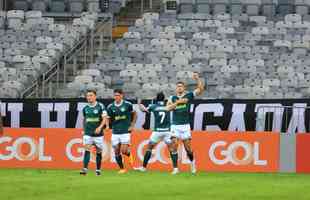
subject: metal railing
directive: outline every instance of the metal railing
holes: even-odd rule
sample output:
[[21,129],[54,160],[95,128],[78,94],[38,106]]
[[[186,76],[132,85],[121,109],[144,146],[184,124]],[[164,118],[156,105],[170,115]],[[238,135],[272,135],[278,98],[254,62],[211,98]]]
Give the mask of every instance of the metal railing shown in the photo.
[[256,131],[269,131],[286,133],[291,134],[300,133],[309,131],[310,123],[309,116],[310,118],[310,107],[304,106],[269,106],[266,105],[257,107],[256,124]]

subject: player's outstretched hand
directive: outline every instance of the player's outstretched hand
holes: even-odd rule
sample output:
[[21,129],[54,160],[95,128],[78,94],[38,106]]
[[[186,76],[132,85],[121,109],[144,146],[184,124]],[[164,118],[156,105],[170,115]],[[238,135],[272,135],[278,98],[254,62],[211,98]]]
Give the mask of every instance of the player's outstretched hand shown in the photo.
[[199,80],[199,73],[195,72],[193,74],[193,80],[197,80],[195,81]]

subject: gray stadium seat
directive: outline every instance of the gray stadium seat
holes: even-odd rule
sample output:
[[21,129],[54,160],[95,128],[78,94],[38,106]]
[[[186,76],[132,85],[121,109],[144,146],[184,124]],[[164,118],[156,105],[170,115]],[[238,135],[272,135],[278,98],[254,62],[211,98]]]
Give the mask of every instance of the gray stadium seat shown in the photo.
[[27,11],[29,8],[29,4],[28,0],[14,0],[14,9],[16,10],[20,10]]
[[87,10],[90,12],[100,12],[100,4],[99,6],[100,0],[87,0]]
[[297,14],[304,15],[308,15],[309,13],[309,2],[308,2],[305,0],[295,0],[295,11]]
[[51,3],[51,4],[50,8],[51,12],[65,12],[66,9],[65,0],[52,0]]
[[193,13],[194,9],[193,1],[191,0],[180,0],[179,5],[179,12],[182,13]]
[[84,8],[84,1],[82,0],[69,0],[69,8],[70,12],[75,13],[79,13],[83,12]]
[[213,14],[224,13],[226,13],[227,9],[227,5],[228,6],[230,1],[228,0],[217,0],[219,1],[214,1],[213,4]]
[[206,3],[202,1],[196,1],[196,9],[197,13],[200,13],[209,14],[211,10],[210,5],[209,3]]

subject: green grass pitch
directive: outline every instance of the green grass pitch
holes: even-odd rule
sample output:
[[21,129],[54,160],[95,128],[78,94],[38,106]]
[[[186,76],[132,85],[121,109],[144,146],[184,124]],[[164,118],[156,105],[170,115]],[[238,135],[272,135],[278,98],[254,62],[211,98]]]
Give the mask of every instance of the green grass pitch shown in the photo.
[[128,174],[118,175],[116,171],[104,171],[101,177],[96,177],[92,170],[86,177],[81,177],[77,171],[65,170],[14,170],[0,169],[0,200],[86,200],[91,199],[114,200],[202,200],[268,200],[310,200],[310,175],[285,174],[243,173],[199,173],[195,176],[191,175],[187,172],[174,176],[164,172],[149,172],[145,173],[129,172]]

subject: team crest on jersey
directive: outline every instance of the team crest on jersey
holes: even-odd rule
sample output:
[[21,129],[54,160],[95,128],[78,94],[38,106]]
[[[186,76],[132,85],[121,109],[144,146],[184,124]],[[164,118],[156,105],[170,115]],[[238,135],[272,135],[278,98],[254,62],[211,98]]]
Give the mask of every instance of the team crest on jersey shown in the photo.
[[94,112],[94,114],[98,114],[98,110],[96,109],[92,112]]
[[123,107],[122,106],[120,110],[122,111],[120,112],[125,112],[125,108]]

